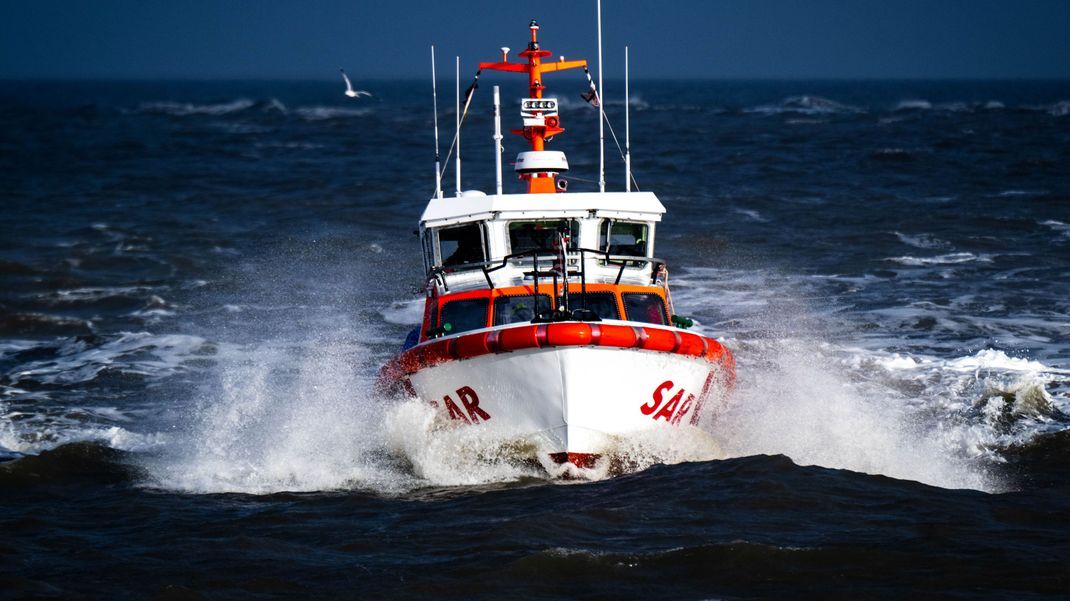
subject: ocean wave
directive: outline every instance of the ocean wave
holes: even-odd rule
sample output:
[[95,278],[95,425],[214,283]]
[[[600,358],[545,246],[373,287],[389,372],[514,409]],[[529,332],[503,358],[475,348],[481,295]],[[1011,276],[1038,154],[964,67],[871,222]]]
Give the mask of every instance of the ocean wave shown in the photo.
[[745,216],[751,220],[757,222],[765,223],[769,221],[769,219],[762,216],[761,213],[755,210],[736,208],[734,212]]
[[167,101],[143,103],[137,107],[138,112],[153,114],[161,114],[175,116],[206,115],[221,116],[241,112],[253,107],[256,103],[252,100],[245,98],[241,98],[229,102],[212,104],[198,104]]
[[949,243],[934,236],[926,233],[910,235],[896,231],[892,232],[900,242],[919,249],[930,249],[945,248],[951,245]]
[[1002,191],[996,194],[995,197],[1003,198],[1014,197],[1040,196],[1044,196],[1048,194],[1048,192],[1044,190],[1028,190],[1012,189]]
[[284,103],[275,98],[272,98],[263,104],[261,108],[263,112],[275,112],[283,114],[288,114],[288,109]]
[[1062,117],[1070,115],[1070,100],[1064,100],[1054,103],[1046,108],[1046,112],[1053,116]]
[[89,302],[118,297],[125,297],[138,296],[159,289],[155,286],[117,286],[111,287],[104,286],[100,287],[86,287],[56,290],[44,296],[58,303],[66,303]]
[[106,437],[66,442],[33,454],[11,453],[8,461],[0,464],[0,486],[24,485],[32,483],[55,484],[69,482],[92,482],[96,484],[108,484],[128,482],[138,477],[137,470],[125,463],[126,452],[113,445]]
[[384,320],[389,323],[409,326],[419,324],[423,317],[424,301],[423,297],[405,301],[395,301],[389,307],[381,309],[379,313]]
[[42,346],[37,353],[48,353],[49,357],[34,360],[18,365],[6,375],[15,386],[25,381],[40,384],[67,385],[92,381],[106,370],[114,370],[127,375],[139,375],[152,378],[164,377],[182,369],[182,363],[204,349],[206,340],[197,336],[174,334],[156,335],[145,332],[133,333],[123,333],[114,338],[102,341],[85,337],[66,339],[57,346]]
[[[974,113],[984,111],[999,111],[1008,110],[1008,107],[1004,102],[998,100],[978,101],[951,101],[936,103],[923,99],[907,99],[899,102],[891,109],[892,113],[946,112],[953,113]],[[1054,116],[1064,116],[1070,112],[1070,101],[1062,101],[1047,105],[1031,105],[1015,106],[1009,110],[1024,111],[1046,112]]]
[[904,256],[888,258],[884,260],[911,266],[948,265],[959,264],[971,262],[991,262],[993,257],[992,255],[983,254],[977,255],[967,252],[960,252],[930,257],[924,257]]
[[901,100],[892,110],[895,112],[920,111],[933,109],[932,103],[926,100],[920,99]]
[[308,106],[296,108],[294,112],[302,118],[308,121],[317,121],[363,117],[371,114],[374,110],[369,107],[354,108],[325,106]]
[[865,109],[840,103],[824,97],[808,95],[788,97],[775,104],[761,105],[744,109],[743,113],[752,113],[768,115],[789,114],[821,115],[832,114],[855,114],[864,113]]
[[986,349],[977,352],[976,354],[947,361],[944,364],[947,368],[958,371],[993,370],[1042,373],[1040,372],[1070,374],[1070,371],[1062,370],[1050,367],[1038,361],[1009,356],[1005,352],[992,349]]
[[1070,238],[1070,224],[1056,220],[1047,220],[1039,223],[1041,225],[1046,226],[1055,231],[1061,234],[1061,237],[1066,238]]
[[24,312],[20,313],[3,311],[0,315],[0,334],[20,336],[49,335],[87,335],[93,332],[92,321],[71,317],[34,312]]

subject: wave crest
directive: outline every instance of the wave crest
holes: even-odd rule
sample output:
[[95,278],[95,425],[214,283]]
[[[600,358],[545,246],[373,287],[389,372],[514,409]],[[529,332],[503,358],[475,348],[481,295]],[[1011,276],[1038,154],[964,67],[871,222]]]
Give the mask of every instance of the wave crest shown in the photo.
[[761,105],[745,109],[743,113],[753,113],[769,115],[788,114],[823,115],[834,114],[855,114],[864,113],[865,109],[841,103],[824,97],[811,95],[790,96],[775,104]]

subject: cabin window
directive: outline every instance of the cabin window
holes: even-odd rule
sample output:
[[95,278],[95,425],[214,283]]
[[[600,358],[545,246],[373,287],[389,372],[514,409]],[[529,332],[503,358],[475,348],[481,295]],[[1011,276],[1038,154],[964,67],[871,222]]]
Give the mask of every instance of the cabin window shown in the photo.
[[535,300],[533,295],[502,296],[495,299],[494,304],[494,325],[500,325],[523,322],[529,322],[540,313],[550,311],[551,303],[548,295],[540,294],[538,298],[538,308],[535,312]]
[[480,264],[486,261],[484,249],[483,231],[480,223],[470,223],[441,229],[437,231],[439,243],[440,255],[443,267],[454,267],[472,264]]
[[487,327],[487,312],[490,300],[484,297],[446,302],[442,305],[440,313],[441,324],[444,328],[447,323],[451,326],[447,334],[453,334]]
[[[593,312],[601,319],[619,319],[620,317],[615,295],[609,292],[590,292],[585,295],[587,309]],[[583,307],[583,295],[573,301],[576,307]]]
[[663,325],[668,325],[668,318],[662,298],[656,294],[640,293],[623,293],[622,298],[628,320],[632,321]]
[[647,256],[647,243],[649,239],[649,224],[641,222],[620,221],[607,219],[602,221],[599,238],[599,249],[608,252],[612,255],[641,256]]
[[514,254],[536,250],[541,254],[554,254],[554,242],[558,231],[567,231],[570,237],[569,250],[579,249],[579,221],[574,219],[551,220],[513,221],[509,222],[508,227],[511,253]]
[[421,239],[424,256],[425,266],[425,270],[430,268],[435,264],[433,234],[433,230],[425,230],[425,231]]

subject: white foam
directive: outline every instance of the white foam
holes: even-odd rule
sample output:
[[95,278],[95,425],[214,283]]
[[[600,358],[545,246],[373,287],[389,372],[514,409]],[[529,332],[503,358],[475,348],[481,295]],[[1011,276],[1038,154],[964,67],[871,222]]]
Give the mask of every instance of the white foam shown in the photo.
[[950,360],[944,363],[947,368],[958,371],[995,370],[1039,373],[1043,372],[1058,373],[1070,373],[1065,371],[1051,368],[1037,361],[1027,359],[1008,356],[1005,352],[991,349],[979,350],[975,355]]
[[181,426],[159,456],[144,459],[151,486],[200,493],[231,492],[262,494],[284,491],[307,491],[370,488],[383,492],[411,489],[414,478],[382,457],[382,426],[385,410],[381,400],[371,395],[371,383],[356,370],[368,350],[347,341],[344,328],[304,344],[282,341],[261,344],[248,349],[228,348],[221,352],[217,371],[191,408],[188,422]]
[[729,411],[713,427],[713,435],[724,441],[728,455],[785,454],[798,464],[836,468],[908,479],[948,488],[992,489],[994,485],[983,474],[973,470],[966,459],[956,454],[949,441],[933,434],[934,426],[912,412],[908,400],[892,389],[852,381],[835,360],[810,343],[794,344],[781,341],[766,347],[758,365],[743,363],[740,386]]
[[959,264],[973,262],[992,262],[993,255],[983,254],[977,255],[967,252],[960,252],[928,257],[924,257],[904,256],[888,258],[884,260],[911,266],[948,265]]
[[40,419],[28,421],[32,429],[23,429],[21,421],[11,421],[12,414],[0,415],[0,451],[4,450],[22,455],[34,455],[68,444],[84,442],[97,442],[114,449],[133,452],[144,452],[153,450],[162,444],[163,436],[158,433],[147,434],[134,432],[118,426],[107,426],[91,423],[76,424],[51,422],[42,424]]
[[823,97],[810,95],[786,97],[780,103],[763,105],[744,109],[743,113],[753,113],[769,115],[776,115],[788,113],[795,113],[809,115],[818,115],[848,113],[863,113],[863,109],[849,105],[843,104]]
[[1047,111],[1050,115],[1058,117],[1064,117],[1070,114],[1070,100],[1062,100],[1047,107]]
[[288,110],[284,103],[276,98],[271,98],[262,108],[263,112],[276,112],[282,114],[287,114]]
[[95,301],[120,296],[126,296],[140,294],[155,290],[160,287],[140,286],[118,286],[116,287],[85,287],[70,289],[61,289],[53,292],[48,295],[59,302],[72,302]]
[[74,384],[93,380],[105,369],[113,368],[125,373],[157,378],[169,375],[181,369],[182,363],[202,348],[206,341],[196,336],[175,334],[157,335],[146,332],[122,333],[117,337],[97,345],[90,344],[83,340],[67,340],[59,350],[56,358],[28,362],[9,375],[14,384],[26,380],[55,384]]
[[672,464],[688,461],[704,461],[725,458],[720,445],[704,430],[687,425],[634,433],[627,436],[607,437],[595,451],[601,457],[592,468],[578,468],[571,464],[558,464],[549,459],[552,451],[538,434],[510,431],[490,422],[474,427],[454,427],[454,423],[442,418],[429,403],[419,399],[412,399],[393,407],[387,416],[386,439],[392,451],[410,463],[415,475],[436,486],[472,485],[513,481],[523,478],[562,478],[598,480],[622,473],[645,469],[655,464]]
[[755,210],[745,209],[738,209],[738,208],[734,210],[737,213],[743,215],[756,222],[768,222],[769,220],[762,216],[759,212]]
[[1060,233],[1061,237],[1070,238],[1070,224],[1055,220],[1047,220],[1040,223],[1040,224],[1048,227],[1055,231]]
[[138,107],[141,112],[161,113],[176,116],[203,115],[212,115],[216,116],[230,114],[246,110],[255,104],[252,100],[241,98],[226,103],[208,104],[199,104],[172,102],[167,101],[144,103]]
[[441,418],[430,404],[420,399],[413,399],[394,406],[386,416],[384,433],[386,444],[393,453],[409,462],[414,475],[433,485],[442,486],[470,485],[514,481],[523,477],[546,477],[546,473],[528,461],[546,453],[538,439],[500,428],[491,421],[476,427],[456,427]]
[[930,234],[924,233],[911,235],[895,231],[894,235],[903,243],[916,248],[925,249],[945,248],[949,246],[949,243]]
[[[1024,326],[1020,314],[1004,324],[988,316],[982,325],[972,323],[965,307],[978,301],[974,298],[953,298],[948,306],[925,303],[866,310],[866,322],[878,316],[889,332],[882,336],[880,330],[860,338],[857,329],[840,330],[842,315],[836,308],[844,292],[829,295],[829,284],[854,292],[881,281],[870,277],[803,276],[763,270],[688,269],[673,278],[676,309],[683,314],[716,315],[720,323],[712,331],[732,340],[741,384],[727,414],[710,428],[731,456],[760,453],[785,454],[796,462],[892,476],[950,488],[1002,489],[1004,483],[987,473],[992,463],[1002,461],[999,450],[1028,440],[1050,426],[1018,409],[997,428],[978,413],[974,403],[990,388],[1030,390],[1028,398],[1042,398],[1045,385],[1058,387],[1050,402],[1062,412],[1070,411],[1066,373],[1034,358],[1016,358],[994,348],[951,357],[881,350],[911,345],[894,328],[937,310],[942,316],[937,327],[961,335],[979,327],[999,327],[1001,343],[1014,344],[1007,331],[1023,332],[1023,326],[1056,328],[1049,315]],[[855,347],[833,342],[845,334]],[[860,339],[874,348],[857,348]]]
[[903,111],[926,110],[932,109],[933,105],[929,101],[921,99],[909,99],[901,101],[894,107],[893,111]]
[[374,111],[370,107],[358,108],[354,108],[323,106],[309,106],[307,107],[298,107],[295,111],[299,116],[309,121],[315,121],[363,117],[369,115]]
[[895,353],[890,357],[877,359],[877,364],[881,367],[887,370],[905,370],[914,369],[919,366],[919,362],[913,358]]
[[379,310],[380,315],[389,323],[400,325],[411,326],[420,324],[423,318],[423,311],[425,302],[423,298],[415,298],[409,300],[392,302],[388,307]]

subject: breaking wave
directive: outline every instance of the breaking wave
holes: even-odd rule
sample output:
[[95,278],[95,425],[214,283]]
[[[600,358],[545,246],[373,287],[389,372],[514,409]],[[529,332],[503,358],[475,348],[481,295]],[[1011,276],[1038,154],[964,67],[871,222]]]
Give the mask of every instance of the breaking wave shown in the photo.
[[[146,114],[154,114],[178,117],[203,116],[211,116],[222,117],[249,113],[286,116],[295,115],[307,121],[318,121],[364,117],[372,113],[374,109],[365,106],[357,107],[315,105],[297,107],[292,109],[276,98],[258,101],[247,98],[240,98],[227,102],[203,104],[169,101],[148,102],[138,105],[134,112]],[[264,133],[262,127],[251,125],[236,126],[232,124],[220,124],[232,133]]]
[[194,356],[206,346],[206,340],[197,336],[174,334],[157,335],[146,332],[121,333],[116,337],[108,339],[85,337],[61,340],[55,344],[34,346],[32,355],[36,358],[22,363],[13,371],[6,374],[6,380],[16,387],[31,382],[35,384],[66,385],[89,382],[97,378],[103,371],[110,370],[118,374],[162,378],[181,370],[184,361]]
[[762,105],[744,109],[743,113],[752,113],[768,115],[791,114],[819,115],[838,114],[852,114],[865,113],[864,109],[854,106],[843,104],[830,99],[818,96],[804,95],[787,97],[778,103]]
[[[1000,468],[1017,449],[1043,443],[1048,434],[1065,430],[1070,416],[1070,372],[1031,358],[1012,356],[1003,350],[988,348],[968,354],[942,357],[929,354],[885,351],[887,345],[902,346],[903,340],[879,337],[867,342],[875,348],[858,348],[862,338],[847,324],[837,324],[840,313],[826,290],[841,283],[834,279],[710,269],[693,269],[675,276],[674,297],[678,310],[701,317],[713,309],[719,320],[714,330],[724,334],[737,359],[740,381],[729,410],[709,430],[731,458],[756,454],[784,454],[796,463],[885,475],[945,487],[999,491],[1016,485]],[[894,328],[897,320],[926,318],[925,307],[871,312],[869,320],[884,321],[883,328]],[[998,326],[1023,337],[1023,323],[986,324],[986,331]],[[879,279],[849,283],[855,295],[861,286],[878,286]],[[807,307],[808,298],[821,299],[822,311]],[[718,300],[716,309],[703,307],[714,294]],[[966,325],[949,324],[961,336]],[[1013,344],[1014,335],[999,335]]]
[[257,104],[253,100],[242,98],[228,102],[212,104],[202,104],[184,103],[167,101],[143,103],[138,106],[138,112],[175,116],[208,115],[218,116],[238,113],[249,109]]
[[899,232],[893,232],[896,237],[903,243],[910,246],[921,249],[930,249],[945,248],[951,245],[949,243],[930,234],[918,234],[912,235]]
[[974,262],[991,262],[993,258],[991,255],[983,254],[979,255],[967,252],[959,252],[929,257],[900,256],[886,259],[888,261],[910,266],[950,265]]
[[295,113],[307,121],[319,121],[337,119],[345,119],[363,117],[371,115],[374,109],[367,107],[356,108],[321,106],[312,106],[308,107],[299,107],[295,109]]

